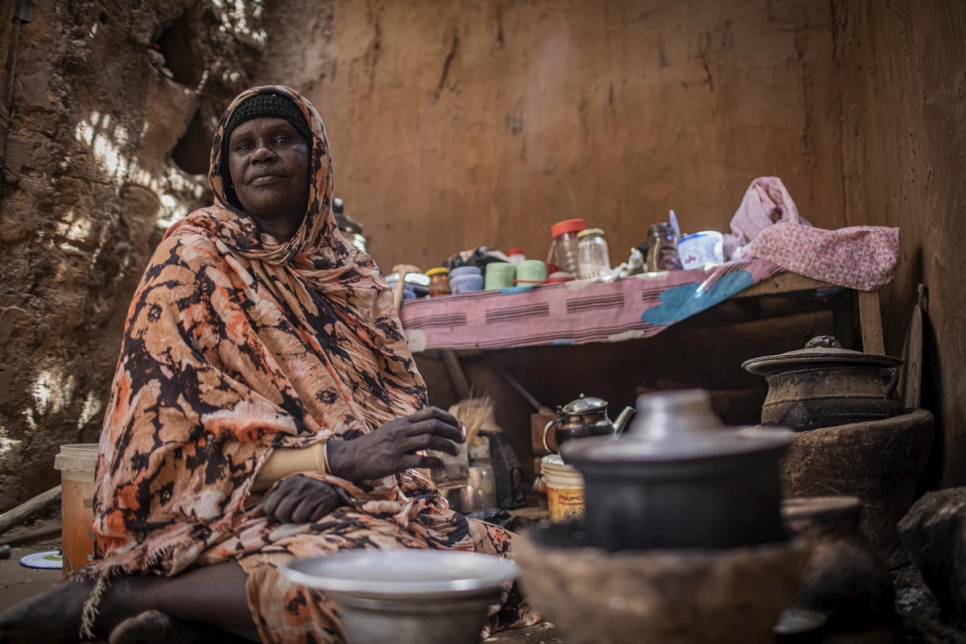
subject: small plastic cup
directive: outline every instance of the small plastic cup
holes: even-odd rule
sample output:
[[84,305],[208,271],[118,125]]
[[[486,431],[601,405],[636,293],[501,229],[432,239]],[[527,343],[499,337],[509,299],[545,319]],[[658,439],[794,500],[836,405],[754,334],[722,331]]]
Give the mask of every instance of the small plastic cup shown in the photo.
[[426,455],[440,459],[443,463],[442,467],[434,468],[430,470],[433,482],[441,491],[466,486],[469,475],[469,463],[467,447],[465,440],[466,431],[465,426],[461,422],[461,430],[463,434],[463,442],[457,443],[460,452],[455,456],[441,451],[431,450],[426,450]]

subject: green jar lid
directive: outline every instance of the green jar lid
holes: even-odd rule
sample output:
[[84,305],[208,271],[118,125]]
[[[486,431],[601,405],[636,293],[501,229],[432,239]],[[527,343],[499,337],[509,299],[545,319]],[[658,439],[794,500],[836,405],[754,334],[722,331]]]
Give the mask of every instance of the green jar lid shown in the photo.
[[493,262],[486,265],[486,272],[515,274],[516,270],[516,265],[508,262]]

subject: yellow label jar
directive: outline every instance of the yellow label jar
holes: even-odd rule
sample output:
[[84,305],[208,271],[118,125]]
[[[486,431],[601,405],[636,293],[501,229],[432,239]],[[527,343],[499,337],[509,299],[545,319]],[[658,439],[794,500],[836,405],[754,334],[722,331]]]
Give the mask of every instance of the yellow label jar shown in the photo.
[[449,279],[449,269],[442,267],[438,267],[426,271],[426,275],[430,278],[428,297],[436,297],[451,294]]

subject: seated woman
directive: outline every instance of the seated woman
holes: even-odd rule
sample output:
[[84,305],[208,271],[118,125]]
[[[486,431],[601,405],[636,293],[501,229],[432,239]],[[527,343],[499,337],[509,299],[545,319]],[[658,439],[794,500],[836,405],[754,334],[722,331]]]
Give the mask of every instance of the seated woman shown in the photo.
[[[238,95],[221,119],[213,145],[209,177],[216,205],[196,211],[170,230],[154,254],[132,302],[101,439],[94,496],[94,532],[100,557],[50,592],[16,606],[0,618],[0,642],[76,641],[77,637],[110,637],[113,643],[236,636],[262,642],[334,642],[343,639],[333,604],[322,594],[288,582],[278,568],[290,560],[348,549],[434,548],[508,555],[509,533],[450,511],[422,469],[439,465],[439,461],[419,454],[426,449],[455,453],[462,438],[458,419],[426,404],[426,388],[409,351],[386,282],[370,258],[340,239],[331,210],[333,186],[327,138],[319,115],[307,100],[287,87],[259,87]],[[538,620],[510,587],[500,610],[491,620],[490,628],[530,625]]]

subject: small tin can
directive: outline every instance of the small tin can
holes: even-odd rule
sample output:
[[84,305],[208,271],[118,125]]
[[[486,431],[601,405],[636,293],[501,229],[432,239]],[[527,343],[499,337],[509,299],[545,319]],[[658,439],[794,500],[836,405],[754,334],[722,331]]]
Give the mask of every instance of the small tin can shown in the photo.
[[449,279],[449,269],[442,267],[438,267],[425,271],[430,280],[428,297],[436,297],[451,294]]

